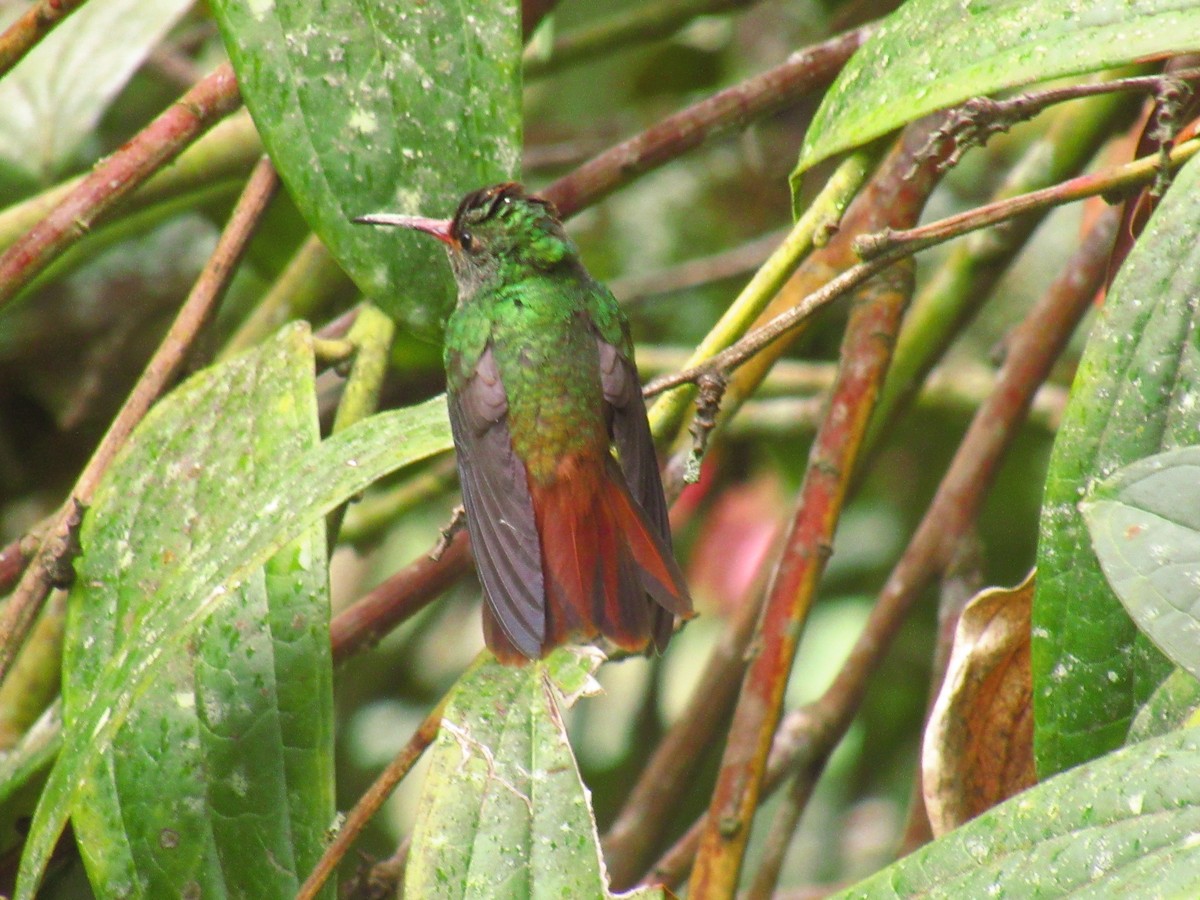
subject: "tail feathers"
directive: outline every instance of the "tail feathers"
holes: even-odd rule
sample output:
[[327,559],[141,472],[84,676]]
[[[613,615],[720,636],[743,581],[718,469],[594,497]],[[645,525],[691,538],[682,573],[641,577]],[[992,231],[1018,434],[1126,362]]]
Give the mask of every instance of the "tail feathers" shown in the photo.
[[542,548],[542,562],[546,596],[546,626],[543,651],[577,640],[590,640],[600,634],[626,651],[644,651],[651,642],[661,651],[672,633],[674,616],[691,617],[691,601],[681,573],[666,541],[647,523],[645,514],[631,497],[614,460],[606,467],[570,466],[560,469],[560,477],[547,486],[530,485]]

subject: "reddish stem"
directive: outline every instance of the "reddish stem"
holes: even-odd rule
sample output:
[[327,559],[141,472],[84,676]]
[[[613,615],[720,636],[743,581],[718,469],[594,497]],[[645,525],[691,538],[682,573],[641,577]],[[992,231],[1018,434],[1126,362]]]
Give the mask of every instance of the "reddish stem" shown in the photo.
[[722,91],[666,118],[640,134],[600,154],[541,191],[541,195],[555,203],[563,217],[567,217],[606,196],[622,185],[698,146],[710,138],[784,108],[806,94],[829,83],[853,53],[873,30],[869,25],[842,34],[794,54],[783,64]]
[[214,124],[239,106],[240,96],[233,70],[228,63],[223,63],[117,151],[97,164],[33,229],[9,247],[0,258],[0,309],[9,302],[53,260],[88,232],[100,217],[174,158]]

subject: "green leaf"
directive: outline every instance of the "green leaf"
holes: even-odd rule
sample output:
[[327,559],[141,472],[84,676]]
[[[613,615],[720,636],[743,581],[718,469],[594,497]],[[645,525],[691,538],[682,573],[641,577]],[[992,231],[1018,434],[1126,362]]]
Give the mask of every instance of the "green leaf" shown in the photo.
[[920,897],[926,900],[994,897],[1039,898],[1194,897],[1200,895],[1200,765],[1200,730],[1192,729],[1129,747],[1063,774],[1022,793],[835,897],[847,900]]
[[[609,897],[589,795],[581,779],[562,723],[561,708],[578,695],[595,692],[591,673],[599,658],[576,650],[560,650],[544,661],[521,667],[506,667],[490,659],[467,672],[456,686],[446,708],[422,792],[406,875],[405,895],[439,900],[524,898]],[[647,898],[664,896],[657,890],[636,895]]]
[[909,0],[887,19],[879,31],[855,54],[827,93],[808,130],[792,180],[794,194],[801,174],[827,157],[868,142],[929,113],[978,96],[1029,83],[1116,66],[1150,56],[1194,49],[1200,25],[1200,8],[1190,0],[1009,0]]
[[1091,498],[1081,505],[1097,557],[1110,584],[1136,623],[1173,662],[1200,678],[1200,620],[1196,600],[1200,587],[1200,447],[1193,446],[1158,454],[1125,467],[1096,487]]
[[78,568],[64,655],[64,721],[74,731],[81,710],[117,699],[100,695],[98,659],[161,652],[160,673],[146,688],[111,744],[93,758],[92,777],[82,784],[71,814],[93,885],[112,892],[165,896],[283,896],[293,894],[321,852],[323,835],[335,813],[333,790],[333,716],[325,531],[320,520],[237,588],[187,645],[147,648],[143,624],[164,602],[156,587],[169,577],[170,565],[229,526],[222,509],[232,488],[253,490],[271,468],[299,458],[319,442],[311,343],[305,329],[287,329],[261,350],[181,389],[145,429],[107,480],[81,535],[86,551]]
[[244,96],[273,161],[301,212],[347,273],[384,310],[425,335],[437,334],[453,305],[454,292],[443,252],[433,241],[387,229],[351,224],[353,217],[380,210],[448,217],[463,193],[486,184],[517,177],[521,147],[520,9],[515,0],[483,4],[397,3],[392,0],[324,0],[317,16],[310,0],[213,0],[211,5],[217,17]]
[[[126,726],[141,736],[146,763],[184,766],[174,730],[163,730],[158,745],[148,745],[155,721],[166,715],[157,687],[164,682],[187,688],[178,671],[194,650],[194,689],[172,699],[185,706],[196,703],[206,764],[219,775],[204,797],[212,820],[244,803],[251,806],[323,768],[329,721],[321,714],[309,722],[284,722],[327,689],[327,647],[313,670],[297,669],[297,682],[284,684],[280,675],[299,664],[320,625],[303,606],[294,621],[289,615],[310,586],[307,569],[323,570],[323,549],[293,544],[333,509],[386,473],[451,446],[443,398],[366,419],[323,442],[305,448],[312,436],[293,436],[294,445],[261,423],[261,416],[278,416],[286,422],[311,407],[291,392],[280,393],[248,423],[230,412],[244,413],[237,392],[248,392],[260,368],[275,371],[269,357],[281,354],[307,372],[313,368],[307,328],[297,324],[267,346],[198,374],[154,408],[110,469],[84,522],[79,593],[115,592],[117,617],[107,631],[75,603],[69,682],[70,709],[61,750],[36,811],[21,863],[17,897],[34,897],[45,864],[68,815],[83,820],[82,831],[114,837],[107,847],[83,847],[91,872],[113,877],[101,885],[115,892],[127,885],[139,896],[143,854],[171,850],[171,874],[210,861],[204,842],[172,826],[154,831],[155,802],[172,805],[174,798],[143,797],[144,805],[132,815],[118,806],[120,792],[135,789],[120,767],[111,771],[115,745]],[[209,839],[223,852],[273,854],[281,835],[261,832],[256,821],[226,824]],[[88,558],[105,534],[170,533],[181,523],[191,542],[158,548],[117,541],[110,568],[93,569]],[[273,684],[255,682],[268,692],[267,714],[246,718],[240,704],[260,702],[226,679],[232,672],[250,672],[260,654],[270,655]],[[235,744],[257,730],[287,732],[299,742],[269,764],[258,750],[235,762]],[[326,798],[313,794],[258,813],[320,817]],[[321,822],[290,823],[294,853],[310,858]],[[191,497],[179,481],[223,482],[220,491]],[[218,872],[196,868],[196,879],[204,888],[217,883]],[[162,776],[164,783],[189,782],[196,774],[177,770]],[[240,827],[254,832],[254,842],[237,849]],[[274,734],[253,734],[265,747],[280,739]],[[203,410],[227,404],[216,421]],[[120,494],[140,495],[141,502],[124,503]],[[288,610],[262,605],[276,597]],[[284,551],[263,576],[261,567]],[[268,784],[250,783],[261,775]]]
[[1128,737],[1129,743],[1146,740],[1184,727],[1200,707],[1200,681],[1183,669],[1176,669],[1154,692],[1146,703],[1138,712],[1131,725]]
[[27,177],[29,185],[52,183],[74,163],[83,143],[93,136],[97,124],[109,104],[177,20],[193,5],[192,0],[104,0],[87,4],[64,21],[0,81],[0,160]]
[[1200,183],[1200,165],[1193,162],[1182,169],[1125,263],[1107,297],[1085,350],[1049,464],[1042,514],[1032,636],[1036,752],[1039,771],[1043,776],[1105,753],[1123,742],[1131,717],[1170,670],[1164,659],[1138,630],[1107,583],[1093,550],[1078,505],[1091,485],[1122,466],[1163,449],[1193,442],[1200,426],[1200,404],[1195,403],[1195,385],[1200,382],[1200,349],[1194,339],[1200,320],[1200,206],[1194,202]]

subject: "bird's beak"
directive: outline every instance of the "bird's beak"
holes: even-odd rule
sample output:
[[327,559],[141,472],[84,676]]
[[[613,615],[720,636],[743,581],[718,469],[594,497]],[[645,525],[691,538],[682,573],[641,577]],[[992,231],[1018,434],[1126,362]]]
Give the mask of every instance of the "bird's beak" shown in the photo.
[[374,213],[353,218],[354,223],[402,227],[424,232],[431,235],[448,246],[452,246],[456,243],[451,232],[452,219],[441,220],[423,217],[385,213]]

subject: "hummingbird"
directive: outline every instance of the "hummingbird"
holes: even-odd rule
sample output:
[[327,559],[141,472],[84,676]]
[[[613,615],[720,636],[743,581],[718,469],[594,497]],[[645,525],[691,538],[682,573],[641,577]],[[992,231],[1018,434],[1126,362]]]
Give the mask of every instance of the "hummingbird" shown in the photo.
[[431,235],[444,245],[457,286],[457,304],[447,323],[444,351],[448,405],[470,540],[484,594],[483,631],[486,644],[500,661],[515,664],[543,657],[559,645],[604,639],[629,652],[663,651],[673,631],[675,619],[693,616],[690,596],[672,550],[666,503],[635,363],[628,321],[609,289],[590,276],[551,202],[529,194],[517,183],[504,183],[467,193],[450,220],[381,213],[358,217],[355,222],[408,228]]

